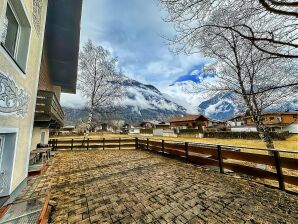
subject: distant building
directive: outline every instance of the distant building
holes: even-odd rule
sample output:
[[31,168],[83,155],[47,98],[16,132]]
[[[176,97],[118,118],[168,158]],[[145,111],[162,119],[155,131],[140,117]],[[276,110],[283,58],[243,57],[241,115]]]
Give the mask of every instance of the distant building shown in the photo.
[[[266,126],[269,127],[270,131],[275,132],[289,131],[291,133],[298,133],[298,112],[266,112],[264,113],[263,114],[263,121]],[[254,126],[254,122],[250,116],[247,116],[243,118],[247,126]]]
[[176,117],[170,120],[170,126],[171,128],[177,130],[179,133],[179,130],[184,129],[200,129],[204,130],[206,126],[207,128],[209,119],[202,115],[187,115],[189,116],[177,117]]
[[245,121],[243,116],[241,115],[239,116],[237,116],[231,119],[226,122],[227,123],[227,127],[231,127],[230,128],[234,127],[238,127],[243,126],[245,125]]
[[141,123],[140,126],[140,127],[148,129],[163,129],[163,130],[171,128],[170,127],[170,123],[168,123],[161,121],[145,121]]
[[207,131],[222,131],[226,130],[226,122],[222,121],[215,120],[211,119],[208,120]]
[[125,123],[122,127],[120,131],[120,133],[124,134],[128,134],[130,130],[134,128],[133,126],[127,123]]
[[[269,128],[271,132],[278,132],[289,131],[289,133],[298,133],[298,112],[266,112],[264,113],[263,114],[263,121],[265,125]],[[239,132],[256,132],[257,130],[253,121],[251,117],[249,116],[238,116],[228,121],[227,122],[227,127],[228,127],[232,130],[230,131]]]

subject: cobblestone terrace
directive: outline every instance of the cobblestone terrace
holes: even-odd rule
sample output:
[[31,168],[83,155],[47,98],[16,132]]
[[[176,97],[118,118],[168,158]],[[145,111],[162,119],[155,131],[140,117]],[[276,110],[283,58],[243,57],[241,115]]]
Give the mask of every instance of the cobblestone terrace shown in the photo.
[[289,194],[241,179],[219,174],[196,166],[143,151],[125,150],[107,150],[103,151],[69,151],[58,153],[52,160],[48,169],[44,175],[31,178],[27,187],[22,193],[18,200],[40,196],[50,192],[57,204],[51,216],[51,222],[56,223],[298,223],[298,196]]

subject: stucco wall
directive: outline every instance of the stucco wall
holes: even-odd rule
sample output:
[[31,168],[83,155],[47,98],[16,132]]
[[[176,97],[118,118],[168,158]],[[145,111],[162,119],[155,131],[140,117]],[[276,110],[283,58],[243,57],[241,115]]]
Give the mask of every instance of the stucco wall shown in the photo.
[[49,139],[49,129],[46,129],[38,127],[34,127],[33,130],[32,137],[32,141],[31,148],[32,150],[36,148],[37,144],[41,143],[41,133],[44,132],[45,132],[45,144],[47,144]]
[[[18,130],[17,149],[14,164],[15,164],[13,172],[12,185],[11,191],[13,190],[26,178],[28,170],[28,161],[31,143],[31,137],[33,124],[37,87],[38,81],[43,39],[44,28],[46,16],[47,0],[41,0],[42,8],[40,16],[40,32],[38,33],[33,23],[33,0],[27,1],[21,1],[24,8],[31,27],[30,41],[27,59],[27,64],[25,74],[20,70],[1,45],[0,48],[0,71],[14,81],[16,85],[24,90],[29,97],[29,100],[27,104],[28,109],[24,116],[19,116],[14,113],[0,113],[0,128],[17,128]],[[7,0],[2,0],[0,3],[0,25],[2,26],[6,10]]]

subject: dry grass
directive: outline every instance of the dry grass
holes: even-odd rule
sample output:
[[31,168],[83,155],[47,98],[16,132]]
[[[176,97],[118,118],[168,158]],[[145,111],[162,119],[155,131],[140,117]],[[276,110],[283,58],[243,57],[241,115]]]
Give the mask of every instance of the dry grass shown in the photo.
[[[227,139],[205,138],[191,138],[181,137],[177,138],[171,137],[165,137],[149,136],[150,139],[174,141],[193,142],[213,144],[227,145],[231,146],[232,145],[238,147],[245,147],[240,149],[242,150],[240,151],[252,153],[267,154],[267,150],[255,150],[250,148],[261,148],[265,149],[265,144],[260,140],[233,139]],[[298,159],[298,135],[293,135],[286,140],[282,141],[283,140],[274,141],[275,146],[277,149],[290,151],[294,153],[283,152],[279,154],[283,157],[295,158]],[[146,136],[136,135],[107,134],[106,134],[92,134],[88,136],[90,139],[99,138],[130,138],[134,137],[143,138],[147,138]],[[258,182],[264,183],[275,186],[277,186],[277,181],[267,180],[257,178]],[[255,167],[255,164],[247,162],[234,160],[233,162],[242,165],[251,166]],[[287,169],[283,169],[284,174],[296,176],[296,171]],[[298,186],[286,184],[288,190],[298,192]],[[67,139],[71,138],[78,139],[82,139],[84,136],[67,136],[63,137],[59,137],[59,139]],[[267,167],[270,171],[275,172],[275,168],[271,167]]]
[[[257,148],[261,148],[266,149],[265,143],[260,140],[235,139],[224,139],[208,138],[204,138],[176,137],[178,138],[172,137],[164,137],[150,136],[149,139],[155,139],[162,140],[162,139],[170,141],[196,142],[201,143],[215,144],[235,146],[242,147]],[[298,158],[298,135],[292,135],[286,140],[278,140],[274,141],[275,146],[277,149],[290,151],[297,152],[295,153],[281,153],[281,156],[294,158]],[[97,134],[95,135],[89,135],[89,138],[127,138],[131,137],[148,138],[145,136],[130,135],[112,134]],[[254,153],[266,154],[268,151],[263,151],[251,149],[243,149],[242,151]],[[67,136],[58,138],[73,138],[75,139],[77,138],[81,138],[84,136]]]

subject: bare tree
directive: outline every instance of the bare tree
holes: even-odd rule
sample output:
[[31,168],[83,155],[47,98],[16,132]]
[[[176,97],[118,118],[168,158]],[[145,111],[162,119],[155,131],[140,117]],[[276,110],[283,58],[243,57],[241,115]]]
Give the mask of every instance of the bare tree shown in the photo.
[[174,50],[189,53],[195,49],[193,47],[194,41],[202,30],[207,27],[216,27],[229,30],[248,40],[253,44],[255,48],[259,50],[277,57],[292,58],[298,58],[298,5],[297,1],[286,0],[282,1],[276,0],[159,0],[168,11],[169,15],[166,21],[173,23],[178,34],[175,38],[168,39],[173,45],[180,45]]
[[122,72],[117,70],[116,65],[117,60],[111,55],[109,51],[105,50],[102,46],[95,46],[90,39],[83,47],[82,51],[80,52],[79,69],[78,88],[88,101],[87,107],[89,112],[87,133],[87,135],[92,127],[94,113],[100,114],[113,111],[116,106],[121,98],[123,90],[122,82],[123,78]]
[[270,135],[268,127],[264,124],[263,111],[281,103],[290,97],[294,99],[298,96],[298,70],[297,65],[294,60],[282,58],[277,58],[258,50],[246,39],[229,30],[214,27],[212,28],[205,28],[204,32],[200,35],[200,42],[198,46],[202,53],[206,56],[216,59],[215,65],[217,77],[215,82],[206,83],[198,90],[203,90],[219,92],[229,92],[235,94],[234,98],[238,103],[246,108],[247,115],[251,117],[259,133],[261,138],[266,144],[267,148],[273,149],[274,145]]

